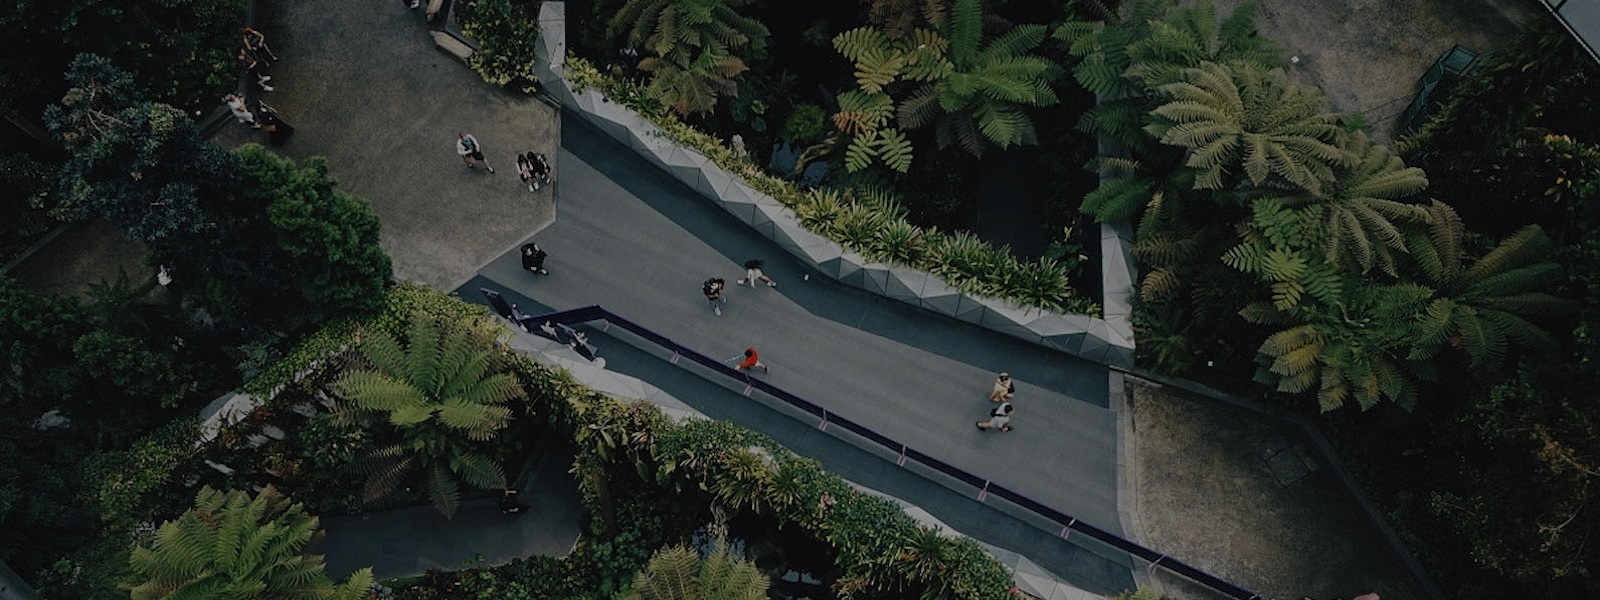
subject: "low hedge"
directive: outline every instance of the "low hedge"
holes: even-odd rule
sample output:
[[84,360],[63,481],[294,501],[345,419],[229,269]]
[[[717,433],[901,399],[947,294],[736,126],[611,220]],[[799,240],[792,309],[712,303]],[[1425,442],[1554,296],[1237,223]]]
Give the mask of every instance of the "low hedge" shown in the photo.
[[[653,122],[668,139],[695,150],[754,189],[768,195],[795,211],[807,228],[873,260],[900,264],[933,273],[964,293],[1008,299],[1024,306],[1100,317],[1102,311],[1095,301],[1082,297],[1070,282],[1070,267],[1050,258],[1032,262],[1019,261],[1004,248],[997,248],[963,232],[952,233],[922,228],[907,222],[902,211],[877,200],[891,195],[876,189],[805,190],[793,182],[768,173],[714,137],[681,121],[667,108],[646,95],[642,85],[609,77],[584,58],[568,55],[564,72],[575,93],[594,88]],[[816,219],[808,220],[804,216],[822,211],[856,216],[836,224],[820,225]]]

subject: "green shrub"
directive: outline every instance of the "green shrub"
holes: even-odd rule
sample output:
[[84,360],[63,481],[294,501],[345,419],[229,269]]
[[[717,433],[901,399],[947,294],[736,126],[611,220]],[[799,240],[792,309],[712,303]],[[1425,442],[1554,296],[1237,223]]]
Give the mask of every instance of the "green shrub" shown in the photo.
[[796,146],[806,146],[821,140],[829,131],[824,110],[819,106],[812,104],[798,104],[786,119],[781,134],[781,138]]
[[538,90],[538,78],[536,72],[539,27],[537,22],[538,0],[471,0],[461,5],[458,15],[463,33],[479,45],[468,61],[469,65],[487,82],[497,85],[512,85],[524,93],[532,94]]
[[[198,436],[198,423],[185,419],[170,424],[142,438],[125,451],[95,455],[85,464],[84,481],[100,483],[90,493],[97,504],[103,522],[114,531],[130,529],[137,521],[151,519],[160,508],[169,504],[168,500],[176,499],[179,504],[185,501],[187,492],[168,483],[173,473],[186,459],[195,455],[195,440]],[[168,497],[161,494],[177,494]]]

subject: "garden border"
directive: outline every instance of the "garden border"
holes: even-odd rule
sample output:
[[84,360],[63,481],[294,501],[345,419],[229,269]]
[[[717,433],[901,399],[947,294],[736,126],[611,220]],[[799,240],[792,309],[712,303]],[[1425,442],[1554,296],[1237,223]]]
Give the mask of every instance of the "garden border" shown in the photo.
[[753,188],[706,157],[666,137],[661,129],[633,110],[610,100],[598,89],[574,91],[566,78],[565,2],[543,2],[539,8],[540,60],[536,67],[542,87],[558,101],[675,178],[709,198],[791,254],[842,283],[1105,365],[1132,366],[1135,343],[1131,322],[1131,299],[1134,264],[1130,256],[1127,226],[1107,223],[1101,226],[1103,319],[1081,314],[1065,314],[1034,308],[1025,308],[1007,300],[975,296],[958,291],[936,275],[913,268],[872,261],[802,227],[795,213],[777,200]]

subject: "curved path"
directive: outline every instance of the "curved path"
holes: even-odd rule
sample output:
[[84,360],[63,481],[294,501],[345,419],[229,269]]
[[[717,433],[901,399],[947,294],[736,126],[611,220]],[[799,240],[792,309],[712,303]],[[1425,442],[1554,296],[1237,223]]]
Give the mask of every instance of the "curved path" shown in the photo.
[[[807,268],[736,219],[576,117],[565,116],[559,161],[557,218],[534,238],[550,253],[548,278],[525,273],[514,250],[485,266],[478,274],[557,311],[597,303],[668,337],[712,356],[733,356],[753,344],[772,369],[768,381],[898,440],[1108,530],[1121,533],[1116,507],[1115,417],[1107,407],[1107,372],[1097,365],[834,282]],[[1016,431],[1006,434],[978,432],[972,424],[993,406],[985,399],[996,371],[1009,371],[1018,382]],[[762,257],[779,287],[731,287],[723,317],[714,316],[700,294],[702,280],[721,275],[731,284],[742,275],[741,262]],[[465,298],[478,295],[471,284],[460,291]]]

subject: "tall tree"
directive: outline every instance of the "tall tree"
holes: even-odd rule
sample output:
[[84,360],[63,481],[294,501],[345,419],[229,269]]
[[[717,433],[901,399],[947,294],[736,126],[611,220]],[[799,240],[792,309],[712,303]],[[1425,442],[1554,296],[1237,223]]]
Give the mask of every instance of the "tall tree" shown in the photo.
[[61,173],[58,198],[61,215],[69,220],[101,215],[123,226],[132,238],[157,243],[169,237],[211,234],[217,224],[207,212],[207,204],[238,186],[241,179],[228,154],[201,139],[191,120],[175,107],[143,100],[130,74],[112,65],[108,59],[82,54],[73,60],[66,75],[71,87],[58,105],[47,108],[44,120],[71,154]]
[[362,600],[374,584],[371,568],[358,571],[344,584],[334,584],[324,572],[323,556],[303,553],[321,534],[316,517],[306,514],[301,504],[292,502],[270,486],[254,496],[242,491],[219,492],[207,486],[198,493],[194,506],[175,520],[165,522],[155,533],[153,544],[134,546],[129,562],[133,577],[125,585],[134,600],[301,600]]
[[353,410],[379,416],[395,428],[401,441],[374,451],[369,458],[374,465],[364,490],[368,502],[387,495],[410,476],[422,474],[430,498],[445,517],[452,518],[459,505],[460,486],[458,480],[481,489],[504,488],[506,481],[500,466],[477,449],[477,444],[489,440],[506,425],[511,411],[504,404],[522,392],[516,379],[509,373],[491,373],[492,355],[488,334],[467,329],[463,324],[439,324],[418,315],[410,325],[405,346],[385,331],[368,331],[359,348],[371,367],[346,372],[334,386]]

